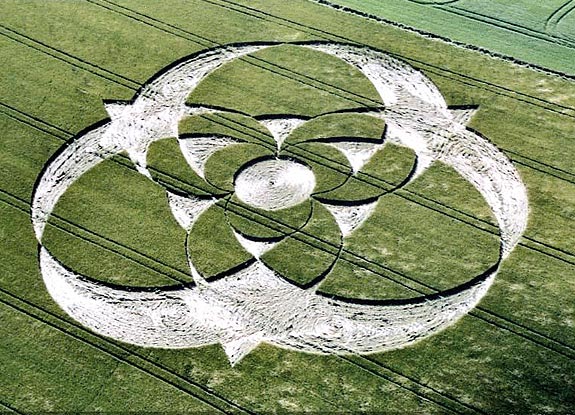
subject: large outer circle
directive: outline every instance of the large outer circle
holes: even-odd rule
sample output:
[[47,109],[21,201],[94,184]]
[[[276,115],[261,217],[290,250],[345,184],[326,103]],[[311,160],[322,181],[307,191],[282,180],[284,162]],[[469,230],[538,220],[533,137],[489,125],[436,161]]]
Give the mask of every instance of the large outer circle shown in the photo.
[[440,161],[452,167],[478,189],[491,208],[500,226],[502,247],[499,262],[472,281],[447,292],[417,298],[397,304],[365,304],[325,298],[289,284],[258,261],[232,276],[201,287],[183,287],[175,289],[137,290],[99,283],[65,268],[42,244],[42,236],[48,219],[61,195],[83,174],[104,160],[124,151],[128,152],[140,171],[146,175],[145,152],[151,142],[176,134],[178,122],[185,114],[208,112],[214,109],[188,109],[185,104],[186,98],[206,76],[222,65],[247,54],[275,45],[260,43],[224,46],[194,54],[151,79],[126,108],[108,107],[113,120],[83,133],[58,151],[47,165],[37,183],[32,202],[32,221],[40,247],[40,269],[48,290],[56,302],[73,318],[97,332],[123,341],[144,346],[173,348],[198,346],[218,342],[222,343],[233,364],[261,341],[299,350],[320,353],[367,353],[401,347],[442,330],[464,315],[478,303],[492,283],[501,263],[515,247],[527,223],[527,195],[517,171],[506,157],[488,141],[460,125],[450,113],[439,91],[425,76],[408,65],[380,51],[367,47],[329,42],[293,43],[338,57],[358,69],[373,83],[386,105],[385,115],[389,141],[414,149],[422,172],[432,161]]

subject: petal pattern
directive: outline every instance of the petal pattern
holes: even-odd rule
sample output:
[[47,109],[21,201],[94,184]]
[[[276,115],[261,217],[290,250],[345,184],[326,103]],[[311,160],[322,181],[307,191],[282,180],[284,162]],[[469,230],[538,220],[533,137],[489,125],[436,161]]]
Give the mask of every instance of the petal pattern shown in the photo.
[[331,191],[315,195],[317,199],[327,203],[341,205],[352,203],[357,205],[372,201],[406,183],[412,173],[416,159],[414,153],[409,149],[385,142],[384,146],[377,151],[366,165],[356,174],[352,175],[346,183],[338,188]]
[[301,160],[312,169],[316,180],[316,185],[314,190],[314,194],[321,193],[333,190],[344,184],[352,173],[352,168],[345,156],[336,149],[317,142],[307,142],[290,146],[282,150],[281,154]]
[[296,129],[285,141],[285,145],[292,145],[313,140],[317,140],[329,138],[343,137],[351,140],[360,139],[366,139],[376,141],[381,141],[385,132],[385,122],[381,119],[368,114],[343,112],[341,113],[332,113],[319,116],[308,121],[303,125]]
[[[274,248],[263,255],[261,259],[267,266],[274,270],[294,284],[304,287],[311,287],[321,281],[329,272],[338,259],[342,246],[342,236],[338,226],[330,212],[318,202],[314,202],[312,219],[299,231],[294,233],[279,243]],[[298,261],[293,261],[293,257],[297,257]]]
[[228,272],[250,262],[253,258],[251,254],[245,250],[235,237],[231,227],[227,223],[222,201],[206,210],[196,221],[190,231],[187,242],[187,249],[190,261],[194,266],[196,271],[205,279],[211,280],[223,276]]
[[266,147],[261,145],[249,143],[241,143],[222,149],[214,153],[207,161],[205,165],[205,178],[207,182],[220,189],[232,192],[234,191],[235,181],[236,176],[243,166],[250,164],[252,161],[273,155],[273,151]]
[[[203,180],[210,190],[217,189],[220,193],[211,198],[204,194],[198,195],[188,191],[185,197],[168,190],[168,197],[172,211],[181,226],[188,231],[188,254],[194,273],[203,278],[212,278],[247,264],[251,260],[259,260],[297,285],[308,287],[318,283],[328,274],[335,264],[343,246],[343,238],[349,237],[374,211],[378,198],[398,182],[397,177],[406,178],[413,167],[413,157],[406,157],[397,147],[383,142],[385,127],[381,120],[366,114],[344,114],[329,115],[310,120],[295,116],[265,116],[254,119],[275,141],[276,149],[271,148],[266,140],[258,140],[257,134],[266,135],[251,126],[250,143],[243,138],[223,135],[219,131],[211,134],[196,131],[204,122],[195,117],[189,117],[180,123],[179,145],[183,156],[197,177]],[[274,156],[302,161],[312,170],[316,182],[312,197],[317,200],[300,203],[290,208],[270,209],[243,202],[235,193],[236,179],[239,173],[260,160]],[[217,234],[212,241],[199,229],[206,226]],[[330,122],[327,134],[313,135],[316,128],[326,129],[325,121]],[[253,121],[245,122],[248,117],[232,114],[239,119],[238,125],[247,126]],[[285,259],[298,255],[297,270]],[[361,133],[373,136],[368,139],[349,126],[361,125]],[[215,206],[217,199],[224,197],[227,191],[228,197]],[[350,133],[346,137],[336,133]]]
[[189,165],[200,177],[205,178],[205,166],[208,158],[218,151],[233,145],[237,145],[242,142],[230,137],[214,135],[200,135],[198,136],[181,136],[178,140],[183,155]]
[[202,197],[223,196],[226,192],[213,186],[208,183],[191,169],[183,156],[177,138],[170,138],[154,142],[148,149],[147,158],[148,170],[153,180],[162,186],[167,190],[180,195],[190,195]]
[[307,224],[311,217],[312,213],[312,201],[308,200],[293,207],[276,211],[269,211],[253,207],[241,201],[235,194],[226,205],[226,217],[231,227],[237,232],[245,237],[255,240],[280,240],[286,236],[291,234],[300,229]]

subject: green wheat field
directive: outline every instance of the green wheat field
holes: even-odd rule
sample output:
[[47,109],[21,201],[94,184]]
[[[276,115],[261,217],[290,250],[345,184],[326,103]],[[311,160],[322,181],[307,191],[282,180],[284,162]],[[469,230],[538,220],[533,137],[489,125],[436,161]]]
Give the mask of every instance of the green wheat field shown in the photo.
[[[308,0],[106,0],[64,1],[4,0],[0,8],[0,413],[144,412],[185,413],[367,412],[372,413],[569,414],[575,411],[575,43],[570,2],[521,2],[530,13],[504,8],[505,1],[484,1],[488,16],[465,27],[462,15],[477,15],[469,0],[441,6],[422,1],[336,1],[346,6],[536,65],[534,69]],[[38,244],[31,224],[30,205],[37,178],[55,153],[85,129],[109,119],[103,100],[129,100],[157,72],[188,55],[223,44],[260,41],[291,42],[316,40],[360,44],[381,50],[420,70],[436,84],[450,106],[478,106],[469,126],[489,139],[512,160],[528,190],[529,218],[527,230],[478,307],[446,330],[403,349],[371,355],[313,355],[262,344],[232,368],[220,345],[178,350],[143,348],[100,336],[73,320],[52,300],[43,283],[38,264]],[[61,197],[48,224],[43,243],[66,267],[103,282],[138,288],[175,285],[192,281],[186,256],[185,232],[175,221],[166,202],[165,189],[211,193],[233,188],[234,171],[275,143],[254,119],[257,115],[290,114],[313,117],[324,113],[383,105],[376,89],[362,74],[336,58],[284,44],[241,58],[216,70],[188,97],[188,103],[231,108],[239,113],[203,115],[180,123],[182,133],[208,132],[239,138],[245,143],[215,154],[206,165],[207,183],[192,173],[178,150],[175,137],[153,143],[147,156],[150,170],[162,187],[140,175],[125,154],[116,156],[86,173]],[[318,289],[327,295],[366,300],[404,299],[438,293],[469,281],[495,263],[499,254],[499,230],[488,206],[473,186],[451,169],[437,162],[412,184],[382,196],[373,216],[346,241],[346,251]],[[324,182],[338,187],[329,196],[341,200],[378,195],[385,187],[397,185],[409,174],[415,159],[412,151],[391,145],[375,155],[359,175],[343,184],[346,160],[339,151],[310,143],[286,148],[286,155],[304,159]],[[264,260],[296,284],[311,282],[332,260],[339,235],[328,210],[316,209],[305,230],[322,242],[311,249],[304,238],[291,237],[282,255],[273,250]],[[230,235],[222,209],[202,216],[188,245],[199,271],[209,278],[247,261],[246,254]],[[343,113],[315,118],[288,138],[287,145],[317,137],[382,137],[386,124],[360,113]],[[267,238],[281,235],[305,222],[307,210],[294,208],[282,218],[248,209],[227,218],[246,233]],[[504,43],[499,32],[506,26],[487,30],[485,21],[498,17],[515,28]]]

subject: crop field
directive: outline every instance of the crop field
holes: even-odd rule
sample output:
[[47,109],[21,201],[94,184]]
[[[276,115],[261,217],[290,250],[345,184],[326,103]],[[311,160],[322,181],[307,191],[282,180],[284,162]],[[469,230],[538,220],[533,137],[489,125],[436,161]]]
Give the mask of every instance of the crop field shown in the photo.
[[503,0],[357,0],[336,0],[330,1],[316,0],[321,3],[337,7],[344,7],[379,18],[404,25],[453,41],[469,45],[517,59],[524,62],[572,76],[575,75],[575,62],[573,58],[575,46],[575,2],[571,0],[550,0],[537,2],[530,0],[509,1]]
[[[4,0],[0,20],[0,128],[0,413],[92,412],[255,413],[287,412],[456,413],[574,413],[575,384],[575,81],[535,70],[307,0],[167,0],[159,2],[127,0],[44,1]],[[386,18],[410,26],[423,9],[429,18],[416,27],[454,40],[478,46],[566,74],[574,75],[575,2],[483,2],[485,9],[465,0],[452,2],[402,1],[405,5],[386,8]],[[410,311],[411,306],[449,314],[437,325],[383,348],[377,336],[395,322],[369,320],[372,310]],[[348,324],[315,324],[310,335],[305,320],[329,307],[355,310],[353,317],[375,328],[345,337]],[[333,1],[377,15],[388,1]],[[237,328],[237,332],[199,330],[188,339],[185,323]],[[400,91],[377,77],[377,58],[386,62]],[[240,285],[251,277],[276,284],[259,290]],[[215,293],[235,311],[216,310],[207,298]],[[418,134],[442,145],[432,148],[408,138]],[[458,308],[446,300],[472,292]],[[411,327],[428,325],[411,311]],[[509,32],[505,45],[496,43],[501,29]],[[300,337],[281,335],[302,326]],[[476,295],[485,280],[490,290]],[[489,25],[492,37],[481,32]],[[124,302],[110,302],[118,294]]]

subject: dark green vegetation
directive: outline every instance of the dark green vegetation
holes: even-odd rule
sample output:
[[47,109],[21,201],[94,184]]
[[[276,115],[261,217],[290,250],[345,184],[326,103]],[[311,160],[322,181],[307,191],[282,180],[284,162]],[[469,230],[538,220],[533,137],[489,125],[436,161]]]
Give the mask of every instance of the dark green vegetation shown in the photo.
[[328,4],[347,7],[352,10],[389,21],[394,22],[447,39],[507,56],[541,67],[575,77],[575,2],[571,0],[547,0],[543,1],[523,0],[516,1],[500,0],[327,0]]
[[[0,404],[6,411],[187,411],[198,410],[252,412],[281,411],[331,411],[515,413],[568,413],[575,398],[574,221],[575,217],[575,84],[302,1],[169,1],[155,2],[97,0],[88,2],[4,1],[0,42],[2,65],[0,84],[0,209],[2,218],[0,260]],[[38,273],[37,250],[28,212],[35,179],[51,155],[76,133],[107,117],[101,99],[130,99],[140,85],[161,68],[186,55],[220,43],[244,41],[326,39],[364,43],[402,57],[432,78],[451,105],[475,104],[481,106],[471,125],[503,149],[516,164],[529,191],[531,215],[528,230],[480,306],[450,329],[407,349],[370,356],[314,356],[262,345],[232,369],[219,345],[189,350],[151,350],[123,344],[96,335],[75,323],[52,302]],[[359,298],[399,298],[431,293],[465,282],[495,261],[498,245],[490,211],[470,185],[446,167],[437,164],[409,187],[383,197],[372,220],[350,238],[338,264],[322,285],[323,291]],[[184,234],[170,214],[162,188],[136,173],[126,157],[116,157],[86,174],[60,202],[46,234],[46,243],[65,264],[98,279],[120,284],[155,286],[190,281],[185,257]],[[377,98],[372,86],[356,72],[327,57],[308,59],[302,51],[286,54],[277,48],[222,68],[190,97],[190,101],[228,106],[254,115],[276,113],[315,115],[331,110],[372,105]],[[171,188],[206,186],[183,167],[173,138],[157,143],[149,155],[155,177]],[[188,122],[185,132],[204,131],[232,135],[257,147],[275,144],[249,117],[221,115]],[[413,161],[410,152],[391,147],[373,158],[389,164],[368,165],[360,186],[381,188],[400,181]],[[355,118],[355,133],[346,121],[329,123],[334,130],[326,131],[320,118],[285,143],[294,144],[310,136],[352,134],[376,138],[384,127]],[[224,186],[230,171],[218,170],[216,159],[206,173],[214,185]],[[285,148],[316,164],[319,158],[311,144]],[[245,221],[246,232],[263,232],[270,229]],[[297,224],[304,213],[295,211],[281,220]],[[327,152],[330,166],[341,168],[346,162]],[[270,258],[290,272],[284,258]],[[275,217],[264,223],[278,226]],[[336,173],[324,175],[337,181]]]

